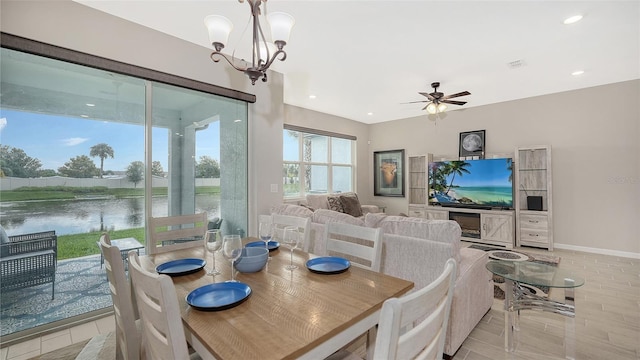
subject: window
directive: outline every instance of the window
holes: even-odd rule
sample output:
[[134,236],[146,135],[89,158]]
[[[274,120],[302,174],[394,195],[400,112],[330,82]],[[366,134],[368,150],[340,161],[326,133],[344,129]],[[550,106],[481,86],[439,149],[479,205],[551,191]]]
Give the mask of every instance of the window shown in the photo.
[[289,125],[285,125],[283,132],[283,189],[285,198],[300,198],[305,197],[307,193],[326,193],[354,191],[355,180],[354,175],[354,150],[356,137],[326,132]]

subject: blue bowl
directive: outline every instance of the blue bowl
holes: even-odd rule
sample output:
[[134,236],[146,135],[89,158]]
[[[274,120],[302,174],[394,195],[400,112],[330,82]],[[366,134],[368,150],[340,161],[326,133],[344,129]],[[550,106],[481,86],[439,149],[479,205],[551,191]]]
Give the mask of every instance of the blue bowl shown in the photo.
[[244,273],[248,273],[257,272],[261,270],[266,264],[268,260],[269,255],[269,251],[265,248],[255,247],[246,247],[242,249],[242,253],[239,259],[235,261],[234,265],[237,270]]

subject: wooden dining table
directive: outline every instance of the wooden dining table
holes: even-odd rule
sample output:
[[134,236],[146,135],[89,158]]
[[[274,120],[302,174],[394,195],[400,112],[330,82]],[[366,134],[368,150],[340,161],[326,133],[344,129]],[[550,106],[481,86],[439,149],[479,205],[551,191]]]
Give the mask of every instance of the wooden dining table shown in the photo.
[[[364,334],[378,323],[379,313],[383,302],[389,298],[401,296],[413,288],[413,282],[354,266],[339,274],[320,274],[308,271],[305,261],[318,256],[297,250],[293,253],[293,263],[299,267],[291,271],[284,268],[290,261],[290,251],[282,247],[270,252],[271,258],[261,271],[253,273],[241,273],[236,271],[236,280],[248,284],[252,291],[247,300],[234,307],[218,311],[204,311],[189,307],[185,298],[191,291],[208,284],[228,281],[231,276],[231,264],[216,252],[216,267],[222,274],[214,276],[207,275],[205,270],[210,267],[212,254],[206,252],[202,245],[193,248],[152,255],[141,256],[141,262],[148,271],[155,271],[156,266],[169,261],[188,258],[206,259],[207,263],[205,269],[188,275],[172,277],[176,290],[187,340],[203,359],[320,359],[330,355]],[[258,239],[243,239],[245,243]]]

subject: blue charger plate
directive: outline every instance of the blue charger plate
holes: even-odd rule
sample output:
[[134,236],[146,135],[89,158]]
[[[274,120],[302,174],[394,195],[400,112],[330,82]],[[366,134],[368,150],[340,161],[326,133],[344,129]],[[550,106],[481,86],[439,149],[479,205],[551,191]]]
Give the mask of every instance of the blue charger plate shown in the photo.
[[225,282],[223,283],[215,283],[206,285],[196,289],[189,293],[186,297],[186,302],[195,309],[206,311],[217,311],[232,308],[244,302],[250,295],[252,291],[250,287],[246,284],[241,282]]
[[306,267],[312,272],[322,274],[336,274],[341,273],[347,270],[350,266],[350,261],[344,258],[338,257],[319,257],[317,258],[311,259],[306,262]]
[[171,276],[179,276],[194,273],[200,270],[205,267],[206,261],[202,259],[192,258],[185,258],[171,261],[161,264],[156,267],[156,271],[160,274],[165,274]]
[[[268,243],[268,247],[269,251],[273,251],[279,248],[280,244],[276,241],[269,241]],[[257,241],[246,244],[246,247],[263,247],[263,249],[265,245],[264,241]]]

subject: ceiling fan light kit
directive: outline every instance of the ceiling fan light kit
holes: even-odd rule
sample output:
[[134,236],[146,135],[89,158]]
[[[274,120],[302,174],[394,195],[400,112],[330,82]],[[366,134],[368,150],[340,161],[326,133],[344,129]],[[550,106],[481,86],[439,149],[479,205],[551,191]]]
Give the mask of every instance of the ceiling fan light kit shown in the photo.
[[[281,12],[269,13],[266,17],[271,29],[271,35],[273,39],[273,43],[268,42],[260,25],[261,5],[264,1],[266,14],[266,0],[246,0],[251,8],[253,41],[252,42],[252,62],[239,61],[233,56],[226,55],[221,52],[227,43],[233,26],[232,22],[224,16],[212,15],[207,16],[204,21],[208,31],[209,39],[215,50],[210,56],[214,62],[219,62],[220,58],[224,58],[232,67],[248,75],[253,85],[259,79],[266,83],[267,79],[266,71],[277,58],[281,61],[286,60],[286,53],[283,49],[289,40],[290,33],[295,21],[291,15]],[[244,0],[237,0],[242,4]]]

